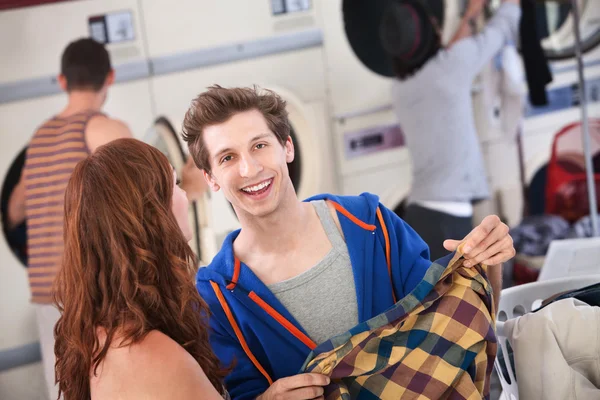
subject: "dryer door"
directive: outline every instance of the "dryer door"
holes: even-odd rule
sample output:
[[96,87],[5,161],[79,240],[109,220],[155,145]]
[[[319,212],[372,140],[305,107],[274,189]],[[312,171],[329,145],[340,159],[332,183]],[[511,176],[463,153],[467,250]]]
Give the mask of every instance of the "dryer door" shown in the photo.
[[327,112],[327,105],[321,100],[306,101],[287,89],[273,85],[265,86],[277,93],[286,101],[286,107],[291,128],[291,135],[295,149],[295,160],[288,165],[290,176],[299,198],[303,200],[309,197],[325,192],[333,193],[337,191],[336,183],[335,158],[332,148],[329,123]]
[[0,212],[2,216],[2,230],[5,238],[10,249],[16,258],[20,261],[23,266],[27,266],[27,233],[25,221],[15,227],[9,227],[8,220],[8,205],[9,199],[12,193],[19,181],[25,160],[26,147],[17,156],[9,168],[3,183],[0,196],[1,203],[0,208]]
[[[563,60],[575,58],[575,39],[573,25],[572,5],[570,1],[545,0],[536,2],[537,32],[549,60]],[[600,43],[600,9],[597,0],[578,0],[580,19],[580,29],[582,44],[582,49],[584,53],[596,48]],[[501,5],[501,0],[493,0],[488,7],[492,12]]]
[[[380,43],[378,28],[385,9],[391,0],[371,0],[367,1],[359,0],[343,0],[342,8],[344,24],[344,29],[349,43],[354,53],[364,66],[376,74],[386,77],[393,77],[392,63],[390,58],[386,53]],[[449,6],[454,10],[454,4],[450,4],[446,5],[445,3],[456,3],[456,1],[432,0],[425,0],[431,12],[440,23],[440,26],[444,27],[446,12],[446,7]]]
[[[542,41],[542,45],[548,58],[552,60],[557,60],[575,58],[575,37],[573,27],[573,16],[571,12],[572,7],[570,2],[552,2],[548,1],[542,4],[537,4],[539,18],[538,23],[538,34]],[[600,43],[600,8],[597,0],[579,0],[580,20],[580,29],[582,44],[582,51],[585,53],[597,47]]]
[[[303,103],[296,97],[281,88],[273,89],[286,100],[289,120],[291,127],[291,137],[294,144],[295,154],[294,161],[288,165],[290,177],[300,200],[309,197],[328,189],[322,187],[322,179],[327,173],[326,169],[331,167],[324,163],[322,158],[327,152],[329,138],[317,124],[318,116],[314,113],[319,112],[313,106]],[[324,123],[324,119],[320,120]]]
[[[160,150],[168,159],[180,176],[183,167],[187,159],[187,156],[174,128],[167,118],[163,117],[159,117],[155,122],[145,139],[146,142]],[[193,235],[190,245],[200,261],[204,256],[203,251],[202,229],[205,213],[203,213],[205,200],[195,201],[190,203],[189,212],[189,220]]]

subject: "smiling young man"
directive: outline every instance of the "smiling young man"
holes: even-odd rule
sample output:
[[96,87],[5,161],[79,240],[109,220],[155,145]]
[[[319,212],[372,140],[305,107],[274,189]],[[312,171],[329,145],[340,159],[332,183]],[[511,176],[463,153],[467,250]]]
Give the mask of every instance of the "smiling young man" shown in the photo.
[[[225,382],[233,399],[319,399],[330,379],[322,375],[298,373],[310,351],[319,343],[383,312],[414,289],[431,264],[427,246],[411,228],[392,212],[379,203],[377,196],[366,193],[360,196],[346,197],[323,194],[304,201],[298,199],[289,176],[287,164],[294,160],[294,146],[289,135],[290,127],[284,101],[273,91],[259,91],[255,88],[224,88],[215,85],[194,100],[183,122],[183,133],[191,154],[213,191],[221,190],[233,206],[242,228],[227,237],[219,253],[208,267],[199,269],[196,287],[210,307],[211,341],[214,350],[224,365],[234,365]],[[471,265],[481,262],[497,266],[515,255],[507,227],[494,216],[489,216],[465,238],[465,251]],[[500,266],[490,267],[490,279],[496,291],[500,289]],[[451,251],[457,248],[459,241],[446,241],[445,246]]]

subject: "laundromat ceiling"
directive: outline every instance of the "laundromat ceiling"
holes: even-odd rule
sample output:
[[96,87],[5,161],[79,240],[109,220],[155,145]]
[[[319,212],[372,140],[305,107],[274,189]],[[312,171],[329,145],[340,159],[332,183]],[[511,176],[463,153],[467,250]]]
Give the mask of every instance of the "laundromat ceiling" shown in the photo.
[[6,11],[7,10],[27,7],[46,4],[53,3],[68,1],[69,0],[0,0],[0,10]]

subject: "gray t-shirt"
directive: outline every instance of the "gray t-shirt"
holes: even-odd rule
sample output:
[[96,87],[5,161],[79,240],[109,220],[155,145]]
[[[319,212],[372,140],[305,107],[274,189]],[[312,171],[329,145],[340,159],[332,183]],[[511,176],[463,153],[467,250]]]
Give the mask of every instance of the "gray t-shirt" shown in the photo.
[[311,201],[332,246],[332,250],[316,265],[298,276],[268,286],[271,291],[304,329],[312,340],[318,344],[323,342],[332,337],[345,332],[358,324],[358,308],[352,267],[347,247],[332,217],[324,200]]
[[442,50],[413,76],[403,81],[395,80],[392,89],[393,106],[399,123],[405,135],[407,146],[412,156],[413,174],[412,191],[408,201],[456,201],[465,202],[489,197],[489,189],[482,155],[474,121],[471,90],[473,80],[486,64],[509,42],[516,42],[521,11],[519,5],[504,2],[480,34],[459,41],[450,48]]

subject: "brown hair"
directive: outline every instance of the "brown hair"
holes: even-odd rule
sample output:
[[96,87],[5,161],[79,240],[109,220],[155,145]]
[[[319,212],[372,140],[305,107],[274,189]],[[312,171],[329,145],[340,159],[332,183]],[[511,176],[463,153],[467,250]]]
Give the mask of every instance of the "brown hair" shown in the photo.
[[[55,284],[54,300],[62,315],[55,328],[56,377],[63,400],[90,399],[90,376],[104,359],[116,333],[125,345],[140,342],[152,330],[160,331],[181,345],[198,363],[217,390],[222,392],[224,372],[209,345],[207,327],[208,308],[194,286],[195,258],[171,210],[173,191],[173,170],[165,156],[154,147],[134,139],[120,139],[103,146],[76,166],[66,188],[65,199],[64,259]],[[96,327],[103,327],[108,335],[102,347],[96,333]]]
[[265,89],[261,92],[257,86],[241,88],[224,88],[218,85],[213,85],[194,99],[184,118],[182,130],[184,139],[187,143],[191,155],[198,168],[211,172],[209,156],[202,137],[203,129],[209,126],[225,122],[233,116],[238,113],[255,109],[261,112],[265,119],[268,126],[283,146],[290,135],[291,129],[286,108],[286,102],[273,91]]
[[89,38],[83,38],[72,42],[67,46],[62,55],[61,60],[61,72],[66,78],[68,91],[79,90],[90,90],[96,92],[100,91],[104,85],[107,77],[112,69],[109,54],[104,45]]

